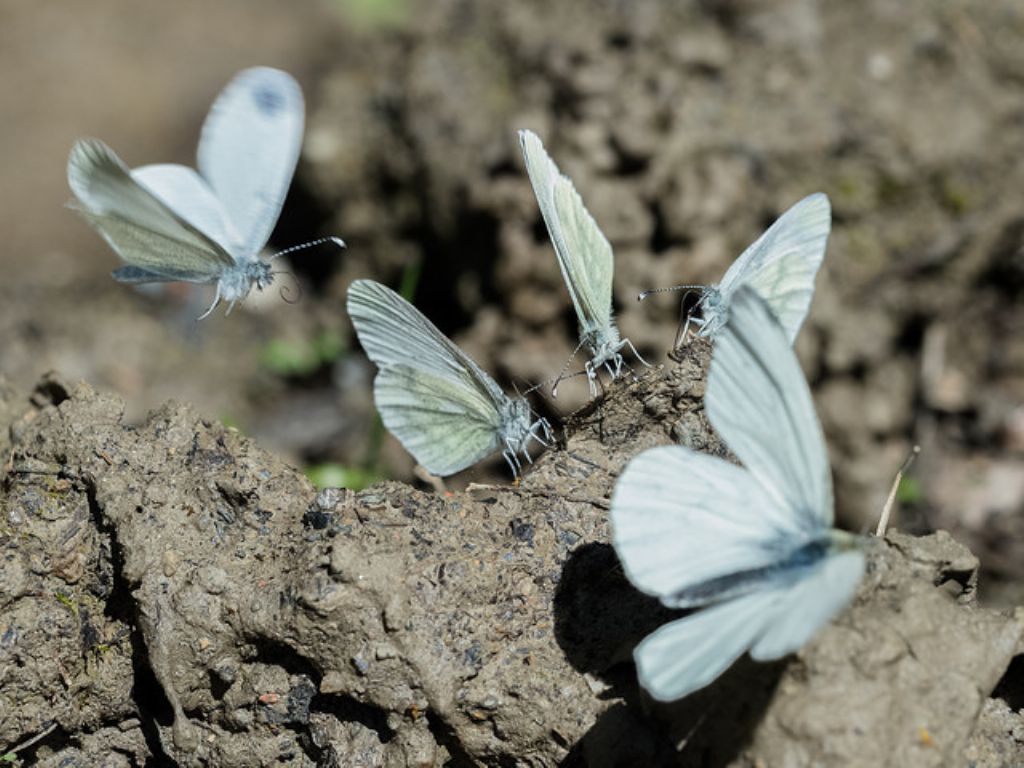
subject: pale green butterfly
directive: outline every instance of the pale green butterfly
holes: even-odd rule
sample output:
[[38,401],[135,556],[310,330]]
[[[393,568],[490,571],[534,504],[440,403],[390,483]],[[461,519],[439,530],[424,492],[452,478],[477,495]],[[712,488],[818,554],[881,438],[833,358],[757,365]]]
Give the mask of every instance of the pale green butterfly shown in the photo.
[[521,473],[520,453],[531,462],[527,447],[531,438],[546,446],[552,435],[546,419],[533,420],[528,403],[522,397],[509,398],[496,382],[411,304],[390,289],[372,280],[355,280],[348,289],[347,308],[365,353],[380,368],[374,383],[375,402],[385,425],[432,475],[446,476],[467,468],[500,448],[515,477]]

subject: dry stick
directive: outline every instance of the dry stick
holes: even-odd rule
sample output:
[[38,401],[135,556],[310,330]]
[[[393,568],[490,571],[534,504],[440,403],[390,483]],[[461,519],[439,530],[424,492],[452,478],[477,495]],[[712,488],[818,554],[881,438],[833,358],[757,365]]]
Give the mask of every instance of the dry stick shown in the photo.
[[13,755],[30,747],[46,737],[58,727],[57,721],[51,721],[50,725],[41,732],[14,747],[10,748],[4,755]]
[[915,445],[907,457],[897,473],[885,504],[876,530],[875,535],[879,537],[883,536],[887,527],[898,489],[904,475],[916,457],[920,452],[920,446]]

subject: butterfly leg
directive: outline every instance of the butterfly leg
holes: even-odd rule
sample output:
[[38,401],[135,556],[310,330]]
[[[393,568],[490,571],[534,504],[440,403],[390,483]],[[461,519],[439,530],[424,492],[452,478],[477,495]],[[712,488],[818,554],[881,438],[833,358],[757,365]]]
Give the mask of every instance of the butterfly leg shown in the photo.
[[588,381],[590,391],[590,395],[593,399],[597,394],[597,385],[595,382],[599,380],[598,374],[593,365],[589,360],[585,365],[585,369]]
[[515,479],[520,478],[521,465],[515,452],[515,447],[508,438],[505,442],[506,446],[502,454],[509,466]]
[[[551,446],[548,441],[552,439],[550,427],[545,419],[539,419],[529,428],[528,437],[534,439],[546,448]],[[540,429],[544,434],[544,439],[537,433]]]
[[643,357],[639,354],[632,342],[628,339],[624,339],[622,342],[623,346],[628,346],[632,353],[641,363],[647,367],[651,367],[651,364],[645,361]]
[[214,300],[208,309],[201,315],[197,318],[197,322],[202,320],[209,316],[212,312],[219,304],[221,300],[220,290],[220,286],[218,282],[216,289]]

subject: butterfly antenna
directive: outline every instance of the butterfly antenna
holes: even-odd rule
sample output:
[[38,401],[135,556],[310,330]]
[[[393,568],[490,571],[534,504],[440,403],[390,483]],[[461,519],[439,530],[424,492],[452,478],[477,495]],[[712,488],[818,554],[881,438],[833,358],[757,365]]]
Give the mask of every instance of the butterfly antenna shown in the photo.
[[882,511],[881,517],[878,524],[875,535],[879,537],[883,536],[887,527],[899,487],[904,475],[911,465],[921,450],[920,445],[914,445],[910,452],[897,473]]
[[573,351],[559,375],[555,379],[551,391],[552,398],[557,398],[557,389],[563,378],[571,378],[566,376],[566,373],[573,360],[583,344],[582,339]]
[[558,377],[550,377],[550,378],[531,386],[520,394],[524,396],[530,394],[547,385],[551,384],[556,381]]
[[303,294],[303,289],[301,283],[293,272],[285,270],[281,270],[270,273],[275,276],[280,275],[287,275],[292,278],[296,295],[294,299],[289,298],[290,288],[286,285],[282,285],[279,291],[279,295],[285,303],[294,305],[301,301]]
[[270,256],[269,261],[285,255],[316,246],[327,243],[332,243],[340,248],[345,248],[346,244],[341,238],[330,236],[320,238],[301,244],[289,247],[283,250],[277,252]]
[[700,285],[677,285],[675,286],[649,289],[639,293],[637,297],[638,301],[643,301],[650,295],[656,293],[688,289],[695,290],[703,290],[708,286]]

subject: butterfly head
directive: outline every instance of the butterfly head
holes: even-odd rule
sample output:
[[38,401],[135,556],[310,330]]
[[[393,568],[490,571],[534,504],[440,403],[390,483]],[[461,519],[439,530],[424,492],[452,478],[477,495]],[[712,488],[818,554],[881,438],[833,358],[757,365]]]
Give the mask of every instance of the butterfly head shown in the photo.
[[244,299],[254,284],[259,291],[269,286],[273,281],[273,276],[270,265],[266,262],[258,259],[237,264],[233,267],[224,271],[219,279],[219,290],[220,298],[227,301],[236,301]]
[[695,321],[700,325],[699,336],[707,338],[711,337],[724,326],[728,319],[728,305],[718,288],[714,286],[709,286],[703,289],[698,305],[701,313],[701,320]]

